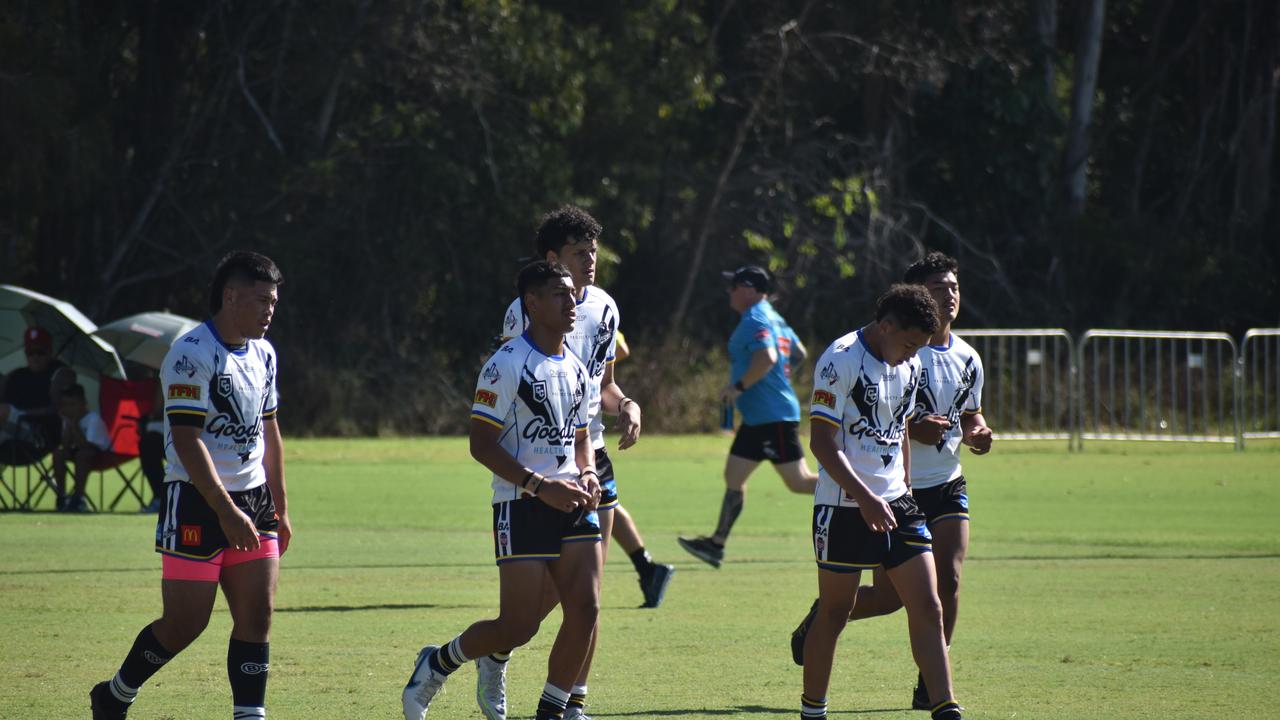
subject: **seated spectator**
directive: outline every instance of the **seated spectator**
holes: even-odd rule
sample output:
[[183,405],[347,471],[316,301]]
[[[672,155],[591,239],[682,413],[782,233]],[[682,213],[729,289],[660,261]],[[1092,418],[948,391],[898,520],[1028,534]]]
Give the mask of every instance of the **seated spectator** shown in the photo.
[[53,339],[49,332],[40,327],[31,326],[24,333],[24,347],[27,365],[14,370],[0,380],[0,464],[27,464],[43,456],[58,444],[61,425],[56,407],[58,395],[62,388],[76,381],[74,372],[53,356]]
[[[60,394],[58,409],[63,421],[61,445],[54,451],[53,456],[55,488],[58,493],[58,510],[72,512],[87,512],[89,508],[85,496],[87,479],[99,456],[110,449],[111,443],[108,429],[100,414],[89,409],[83,386],[75,383],[64,388]],[[74,488],[70,498],[65,493],[65,481],[68,460],[74,464]]]

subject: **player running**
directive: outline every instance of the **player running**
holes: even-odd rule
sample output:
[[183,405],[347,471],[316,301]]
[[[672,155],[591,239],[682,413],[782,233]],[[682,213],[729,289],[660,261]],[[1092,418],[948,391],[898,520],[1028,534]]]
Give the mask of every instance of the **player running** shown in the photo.
[[[561,719],[588,652],[598,617],[600,577],[602,567],[601,534],[596,508],[601,494],[587,431],[594,387],[583,364],[566,350],[565,335],[574,326],[576,305],[569,270],[558,264],[538,260],[520,271],[516,285],[529,326],[523,334],[505,343],[483,368],[477,383],[471,418],[470,443],[472,457],[492,471],[494,541],[500,581],[500,607],[497,619],[476,622],[444,646],[424,646],[401,697],[405,720],[421,720],[447,677],[469,659],[482,658],[528,643],[544,618],[543,597],[554,588],[564,616],[548,661],[548,678],[536,713],[539,720]],[[505,718],[505,703],[489,706],[481,696],[481,706],[487,716]]]
[[265,719],[265,697],[269,665],[269,633],[281,554],[288,548],[291,532],[286,502],[282,437],[277,422],[278,401],[276,353],[264,338],[275,311],[282,276],[270,258],[242,250],[225,256],[216,270],[210,293],[211,319],[175,341],[162,366],[168,459],[165,500],[158,519],[155,550],[162,554],[162,617],[141,630],[113,679],[96,684],[89,696],[94,720],[124,719],[143,684],[200,635],[209,621],[218,587],[222,587],[233,622],[226,660],[236,720]]
[[906,428],[922,382],[922,365],[915,355],[939,328],[937,303],[919,285],[895,285],[877,301],[876,321],[835,341],[818,359],[811,408],[811,448],[821,467],[812,525],[819,580],[819,600],[803,647],[804,687],[801,704],[801,717],[813,720],[827,717],[827,693],[836,645],[855,602],[861,571],[882,566],[906,608],[913,655],[930,691],[933,719],[958,720],[962,713],[952,694],[951,674],[942,627],[942,616],[927,522],[910,493],[906,478],[911,455]]
[[813,494],[818,476],[807,467],[798,434],[799,404],[789,379],[794,354],[803,359],[805,349],[795,334],[767,299],[772,280],[764,269],[756,266],[745,266],[722,275],[729,281],[730,306],[742,316],[729,341],[728,347],[731,360],[731,382],[721,391],[722,402],[734,401],[744,420],[734,439],[724,470],[726,489],[716,527],[712,535],[692,538],[679,537],[678,542],[687,552],[718,569],[724,559],[724,545],[745,504],[746,482],[762,460],[769,459],[790,491],[802,494]]
[[[958,262],[942,253],[934,251],[908,268],[903,281],[924,286],[939,306],[941,324],[926,346],[917,353],[922,365],[922,380],[916,396],[915,414],[908,428],[911,441],[910,486],[917,503],[926,517],[931,534],[945,637],[949,648],[957,619],[960,578],[969,540],[969,508],[966,483],[960,463],[960,446],[967,445],[977,456],[987,453],[992,445],[992,432],[981,413],[984,373],[981,359],[974,349],[951,330],[960,308],[960,290],[957,276]],[[882,570],[874,571],[874,585],[860,587],[850,620],[890,614],[903,606],[899,597]],[[813,610],[792,635],[793,660],[802,665],[804,638],[813,616]],[[929,709],[931,700],[922,676],[918,677],[912,703],[914,709]]]

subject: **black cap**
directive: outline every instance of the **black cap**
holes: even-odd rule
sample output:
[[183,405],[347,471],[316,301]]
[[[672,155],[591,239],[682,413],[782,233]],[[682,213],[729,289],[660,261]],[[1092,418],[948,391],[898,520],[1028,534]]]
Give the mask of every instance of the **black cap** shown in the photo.
[[732,271],[725,271],[721,273],[723,278],[735,285],[741,285],[751,287],[765,293],[770,291],[771,279],[767,271],[756,265],[747,265]]

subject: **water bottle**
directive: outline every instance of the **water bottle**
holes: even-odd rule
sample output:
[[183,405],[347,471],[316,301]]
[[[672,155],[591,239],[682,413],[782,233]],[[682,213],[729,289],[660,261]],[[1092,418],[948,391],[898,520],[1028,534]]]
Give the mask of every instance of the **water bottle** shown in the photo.
[[720,417],[720,428],[725,431],[730,432],[734,431],[734,405],[732,401],[727,399],[722,401]]

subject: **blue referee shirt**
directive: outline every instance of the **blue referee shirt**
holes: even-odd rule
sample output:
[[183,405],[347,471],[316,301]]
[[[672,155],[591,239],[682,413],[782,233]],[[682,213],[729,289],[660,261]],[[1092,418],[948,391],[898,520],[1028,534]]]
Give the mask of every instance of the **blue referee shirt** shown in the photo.
[[778,360],[762,379],[751,386],[737,398],[736,403],[744,424],[755,425],[787,421],[798,422],[800,418],[799,402],[787,378],[789,343],[785,349],[780,347],[779,338],[790,338],[790,328],[767,300],[761,300],[744,314],[729,340],[728,349],[731,360],[731,383],[739,381],[750,365],[752,354],[757,350],[773,346],[778,353]]

